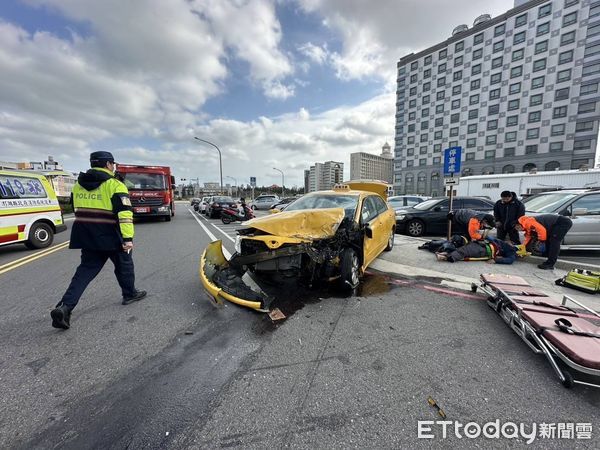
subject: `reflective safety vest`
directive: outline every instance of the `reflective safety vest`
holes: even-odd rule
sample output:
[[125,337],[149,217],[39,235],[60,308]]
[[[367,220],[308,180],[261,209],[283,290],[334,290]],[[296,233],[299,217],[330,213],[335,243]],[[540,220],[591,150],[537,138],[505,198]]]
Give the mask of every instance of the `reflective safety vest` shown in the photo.
[[132,240],[134,236],[133,215],[127,187],[108,170],[103,168],[93,168],[84,173],[80,173],[77,183],[73,187],[72,195],[75,214],[75,219],[72,230],[70,248],[80,248],[101,251],[112,251],[121,249],[123,242]]

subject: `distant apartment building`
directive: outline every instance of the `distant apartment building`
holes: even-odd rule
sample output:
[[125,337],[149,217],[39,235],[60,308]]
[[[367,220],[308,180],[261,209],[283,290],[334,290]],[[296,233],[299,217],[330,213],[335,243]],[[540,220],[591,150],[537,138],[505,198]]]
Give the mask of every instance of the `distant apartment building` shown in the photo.
[[335,184],[343,182],[343,171],[344,165],[342,162],[330,161],[322,163],[316,163],[309,168],[308,183],[308,192],[312,192],[322,190],[332,189]]
[[495,18],[485,15],[478,17],[471,28],[466,25],[457,26],[449,39],[418,53],[405,56],[398,63],[396,129],[394,156],[394,186],[396,193],[412,193],[438,195],[443,192],[442,160],[444,148],[458,145],[463,148],[462,175],[508,173],[534,170],[576,169],[583,166],[594,167],[600,112],[598,107],[600,74],[600,1],[578,0],[516,0],[514,8]]
[[309,169],[305,169],[304,172],[304,193],[310,192],[309,191],[310,175],[310,171]]
[[352,153],[350,164],[350,180],[367,179],[380,180],[389,183],[393,183],[393,156],[391,152],[391,146],[386,142],[382,148],[382,153],[379,155],[363,152]]

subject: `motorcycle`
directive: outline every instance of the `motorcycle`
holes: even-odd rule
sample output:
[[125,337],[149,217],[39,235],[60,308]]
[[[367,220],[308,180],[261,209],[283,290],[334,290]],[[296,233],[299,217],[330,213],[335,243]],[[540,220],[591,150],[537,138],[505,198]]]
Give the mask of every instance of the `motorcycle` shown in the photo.
[[244,214],[240,213],[240,211],[234,208],[223,208],[221,212],[221,219],[224,224],[228,224],[235,221],[246,221],[254,218],[254,214],[251,208],[250,209],[246,204],[242,205],[244,210]]

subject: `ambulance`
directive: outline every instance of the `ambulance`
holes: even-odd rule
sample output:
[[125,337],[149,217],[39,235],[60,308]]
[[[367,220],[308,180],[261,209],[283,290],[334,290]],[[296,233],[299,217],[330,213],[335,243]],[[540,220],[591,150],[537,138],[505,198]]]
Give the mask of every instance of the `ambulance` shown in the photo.
[[0,170],[0,246],[9,244],[23,242],[29,249],[38,249],[47,247],[51,245],[55,234],[66,230],[61,211],[55,192],[48,180],[42,175],[27,171]]

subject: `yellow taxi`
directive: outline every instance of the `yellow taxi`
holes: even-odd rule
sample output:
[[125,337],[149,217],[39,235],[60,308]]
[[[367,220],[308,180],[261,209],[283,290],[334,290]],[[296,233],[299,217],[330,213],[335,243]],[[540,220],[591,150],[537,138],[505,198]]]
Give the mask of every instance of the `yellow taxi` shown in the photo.
[[386,202],[388,185],[382,182],[358,180],[336,185],[332,190],[313,192],[305,195],[287,206],[285,211],[245,222],[239,230],[235,245],[236,253],[227,261],[223,254],[221,241],[212,242],[203,252],[200,263],[200,276],[203,286],[214,300],[220,304],[223,299],[260,311],[268,311],[271,299],[261,291],[259,282],[262,275],[271,279],[276,276],[304,278],[310,285],[317,280],[336,280],[343,289],[352,289],[358,286],[360,277],[371,262],[385,250],[389,251],[393,248],[395,232],[395,212]]

